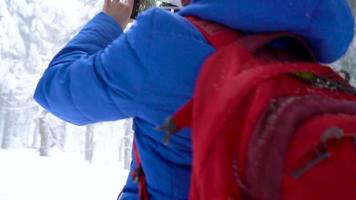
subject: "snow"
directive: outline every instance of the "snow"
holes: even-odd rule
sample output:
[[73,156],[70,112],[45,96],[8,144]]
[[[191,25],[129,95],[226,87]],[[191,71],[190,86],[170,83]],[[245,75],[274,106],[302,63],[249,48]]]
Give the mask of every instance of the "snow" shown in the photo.
[[[42,109],[32,98],[35,86],[50,61],[55,55],[80,29],[88,20],[101,10],[104,0],[0,0],[0,142],[0,147],[8,150],[0,150],[0,200],[60,200],[115,200],[120,192],[126,180],[131,157],[132,132],[129,127],[131,121],[124,121],[96,124],[89,127],[79,127],[65,123]],[[49,157],[39,157],[39,150],[44,149],[42,142],[46,138],[45,150]],[[86,142],[91,129],[93,134],[90,148],[86,148]],[[85,161],[85,155],[92,150],[92,163]]]
[[0,200],[7,200],[64,200],[115,200],[120,192],[126,180],[128,174],[128,170],[121,170],[121,163],[98,163],[90,164],[82,160],[79,156],[81,155],[57,152],[50,157],[40,157],[36,151],[28,150],[0,150]]

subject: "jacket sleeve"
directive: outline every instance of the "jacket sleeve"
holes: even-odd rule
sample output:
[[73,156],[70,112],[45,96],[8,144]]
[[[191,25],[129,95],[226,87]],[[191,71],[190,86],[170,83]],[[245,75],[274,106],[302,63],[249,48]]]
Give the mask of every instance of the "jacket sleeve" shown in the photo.
[[[89,22],[54,58],[38,83],[34,96],[35,100],[46,109],[58,117],[74,124],[81,125],[103,121],[110,121],[130,117],[134,117],[137,109],[136,98],[138,92],[143,82],[144,72],[141,60],[144,59],[141,55],[145,55],[145,49],[141,49],[140,52],[136,52],[130,45],[127,39],[127,34],[124,34],[114,19],[104,13],[100,13]],[[130,31],[131,37],[140,37],[140,34],[149,32],[141,29],[146,29],[146,27],[137,25]]]

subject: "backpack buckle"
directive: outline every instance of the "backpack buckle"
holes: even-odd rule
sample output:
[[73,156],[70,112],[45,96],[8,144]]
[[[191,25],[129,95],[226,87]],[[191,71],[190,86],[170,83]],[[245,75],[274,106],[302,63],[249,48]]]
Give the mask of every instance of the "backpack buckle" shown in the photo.
[[170,116],[163,125],[156,127],[156,130],[165,132],[165,136],[163,140],[163,142],[164,144],[168,145],[173,135],[177,133],[179,130],[174,122]]
[[143,170],[140,164],[138,167],[136,167],[132,173],[132,179],[134,182],[135,183],[139,182],[139,178],[141,177]]

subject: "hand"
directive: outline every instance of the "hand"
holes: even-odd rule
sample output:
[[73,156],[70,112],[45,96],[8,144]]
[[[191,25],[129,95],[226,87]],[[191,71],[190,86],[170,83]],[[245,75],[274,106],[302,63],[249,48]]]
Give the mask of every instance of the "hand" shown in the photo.
[[130,19],[131,14],[133,9],[134,1],[135,0],[127,0],[124,2],[120,0],[105,0],[104,6],[103,8],[103,12],[113,17],[123,30],[125,29]]

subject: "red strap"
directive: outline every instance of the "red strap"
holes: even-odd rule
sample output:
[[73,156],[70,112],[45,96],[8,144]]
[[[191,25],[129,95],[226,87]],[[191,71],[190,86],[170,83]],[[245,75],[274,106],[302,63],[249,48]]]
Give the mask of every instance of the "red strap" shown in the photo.
[[[214,48],[219,49],[236,41],[242,37],[241,33],[237,31],[216,23],[214,22],[203,20],[195,17],[186,17],[203,35]],[[193,100],[190,100],[189,102],[177,111],[174,115],[172,119],[174,123],[178,130],[179,130],[185,127],[191,127],[192,115]]]
[[218,49],[223,47],[238,40],[238,43],[251,53],[255,53],[259,49],[264,46],[277,39],[286,37],[291,38],[300,42],[306,49],[313,60],[313,61],[317,61],[316,57],[313,51],[304,39],[300,37],[290,33],[286,32],[278,32],[255,34],[245,36],[244,37],[242,33],[217,23],[200,19],[195,17],[186,17],[203,35],[214,48]]
[[271,33],[266,33],[251,35],[241,38],[238,42],[238,43],[251,53],[254,53],[262,47],[277,39],[284,38],[290,38],[295,40],[299,42],[306,50],[311,57],[315,62],[317,61],[316,57],[313,51],[308,44],[304,39],[296,35],[286,32],[275,32]]
[[186,127],[191,127],[192,123],[193,103],[193,99],[191,99],[173,115],[172,120],[173,121],[175,125],[177,130],[180,130]]
[[186,17],[203,35],[214,48],[218,49],[223,47],[233,42],[238,40],[242,35],[241,33],[237,31],[222,25],[218,24],[214,22],[204,20],[194,17]]
[[136,167],[136,168],[132,175],[133,179],[137,180],[139,185],[139,200],[148,200],[148,194],[146,184],[145,176],[142,167],[139,155],[137,148],[137,146],[134,139],[133,146],[134,156]]
[[[255,53],[258,49],[279,38],[288,37],[296,40],[300,42],[306,49],[309,53],[312,59],[315,61],[317,60],[313,52],[310,48],[308,44],[301,38],[295,35],[285,32],[266,33],[244,36],[239,32],[230,28],[214,22],[203,20],[195,17],[186,17],[203,35],[214,48],[218,49],[237,41],[239,45],[243,46],[245,49],[251,53]],[[191,127],[192,114],[193,100],[191,99],[188,103],[179,109],[174,115],[172,119],[175,124],[176,128],[179,130],[185,127]]]

